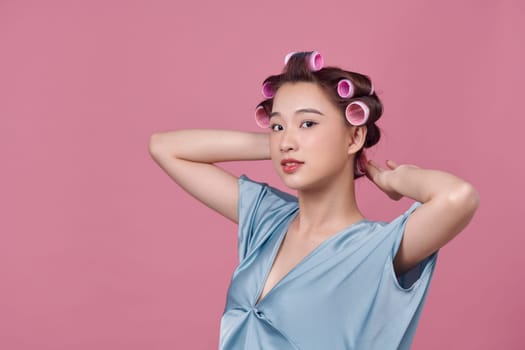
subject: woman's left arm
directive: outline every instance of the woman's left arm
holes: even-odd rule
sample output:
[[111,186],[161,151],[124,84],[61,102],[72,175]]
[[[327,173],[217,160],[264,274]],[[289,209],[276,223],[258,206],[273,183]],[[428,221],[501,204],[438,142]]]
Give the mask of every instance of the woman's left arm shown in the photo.
[[479,205],[480,200],[478,192],[471,184],[452,174],[443,171],[428,169],[422,169],[416,166],[407,164],[399,165],[392,161],[385,162],[389,169],[382,169],[373,161],[369,161],[366,166],[367,177],[391,198],[397,200],[404,196],[411,198],[422,203],[408,218],[402,240],[394,262],[394,268],[398,275],[407,271],[447,243],[463,230],[471,220]]

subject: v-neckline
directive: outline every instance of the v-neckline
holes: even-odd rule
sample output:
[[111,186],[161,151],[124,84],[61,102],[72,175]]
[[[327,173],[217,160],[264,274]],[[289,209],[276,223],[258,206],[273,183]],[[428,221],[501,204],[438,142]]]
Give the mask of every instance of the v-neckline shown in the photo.
[[290,226],[293,221],[299,214],[299,207],[296,207],[296,212],[291,215],[283,230],[281,232],[277,244],[276,244],[272,253],[269,265],[266,269],[265,276],[261,285],[260,286],[255,299],[254,306],[256,307],[260,305],[260,303],[264,301],[268,295],[274,291],[282,282],[285,279],[311,256],[323,246],[340,234],[354,227],[358,224],[369,221],[367,218],[359,220],[337,232],[320,243],[305,256],[286,273],[283,277],[278,280],[270,290],[259,300],[268,280],[271,270],[276,259],[277,254],[283,243],[285,237],[288,233]]

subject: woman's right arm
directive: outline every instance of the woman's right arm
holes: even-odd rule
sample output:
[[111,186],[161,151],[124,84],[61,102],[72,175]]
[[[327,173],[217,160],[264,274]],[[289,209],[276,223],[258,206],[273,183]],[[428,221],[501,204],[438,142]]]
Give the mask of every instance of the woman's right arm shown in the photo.
[[149,152],[156,163],[178,184],[188,193],[206,205],[238,224],[237,208],[238,204],[238,178],[232,174],[213,164],[217,162],[230,161],[270,159],[269,138],[267,133],[246,132],[230,130],[198,129],[187,129],[155,133],[151,136],[149,144]]

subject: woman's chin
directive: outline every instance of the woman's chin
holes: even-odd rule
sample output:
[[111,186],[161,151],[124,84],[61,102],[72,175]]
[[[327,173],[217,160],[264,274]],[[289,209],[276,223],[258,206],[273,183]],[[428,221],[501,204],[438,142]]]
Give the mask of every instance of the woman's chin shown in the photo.
[[285,174],[280,174],[281,179],[285,186],[289,188],[290,189],[298,191],[303,190],[308,190],[311,186],[311,180],[305,178],[305,177],[298,174],[289,174],[283,173]]
[[296,190],[304,186],[304,182],[300,177],[295,174],[288,174],[280,172],[279,175],[284,185],[286,185],[288,188]]

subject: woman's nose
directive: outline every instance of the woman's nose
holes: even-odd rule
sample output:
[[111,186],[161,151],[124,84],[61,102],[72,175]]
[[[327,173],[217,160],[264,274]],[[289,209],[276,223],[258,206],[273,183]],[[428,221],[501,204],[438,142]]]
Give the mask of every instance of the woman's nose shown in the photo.
[[293,130],[291,132],[289,128],[282,133],[282,136],[280,142],[280,149],[282,152],[286,152],[291,150],[295,150],[297,147],[296,136]]

